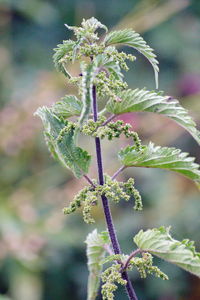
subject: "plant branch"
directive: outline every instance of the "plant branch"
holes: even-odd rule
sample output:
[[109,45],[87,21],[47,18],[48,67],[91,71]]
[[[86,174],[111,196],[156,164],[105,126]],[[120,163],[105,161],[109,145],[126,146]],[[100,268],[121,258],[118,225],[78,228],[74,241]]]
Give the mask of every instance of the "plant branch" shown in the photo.
[[123,166],[119,168],[114,174],[111,179],[114,180],[119,174],[120,173],[126,168],[128,167],[125,166]]
[[110,116],[101,126],[105,126],[106,125],[116,117],[116,115],[114,114]]
[[113,255],[114,253],[112,249],[111,249],[109,244],[105,244],[104,247],[104,248],[109,255]]
[[95,184],[92,182],[91,178],[89,178],[86,174],[84,175],[83,176],[89,184],[93,186],[95,188],[96,188]]
[[[110,209],[107,197],[104,195],[101,196],[106,221],[109,234],[113,249],[114,253],[117,254],[121,254],[121,251],[119,243],[116,234],[114,226]],[[100,140],[97,136],[95,139],[96,151],[97,162],[99,183],[100,185],[104,185],[104,181],[103,168],[102,160],[101,145]],[[130,300],[138,300],[127,273],[125,270],[122,274],[122,278],[127,281],[126,288],[127,293]],[[93,93],[93,118],[96,123],[98,116],[98,111],[96,95],[96,88],[97,87],[93,86],[92,95]]]
[[143,251],[145,250],[137,249],[136,250],[132,252],[124,264],[123,269],[123,270],[127,270],[129,264],[132,258],[139,253],[145,252]]
[[98,114],[99,116],[103,115],[107,112],[106,108],[103,108]]

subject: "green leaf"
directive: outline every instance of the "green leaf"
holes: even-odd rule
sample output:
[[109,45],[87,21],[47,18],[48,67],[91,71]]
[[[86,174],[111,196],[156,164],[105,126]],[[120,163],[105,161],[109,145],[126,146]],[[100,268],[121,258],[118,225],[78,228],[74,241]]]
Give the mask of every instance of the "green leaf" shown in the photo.
[[82,87],[81,85],[82,91],[82,103],[83,105],[80,117],[78,122],[80,127],[82,127],[83,123],[87,120],[91,112],[92,101],[93,97],[92,92],[94,76],[95,76],[95,67],[92,63],[88,65],[86,65],[82,63],[81,67],[82,75]]
[[60,118],[53,113],[52,110],[46,107],[42,107],[37,110],[35,114],[42,119],[45,131],[44,131],[47,143],[51,152],[55,158],[59,159],[60,162],[66,167],[72,170],[75,176],[79,178],[88,172],[89,165],[90,163],[91,157],[86,151],[75,145],[74,140],[74,133],[75,129],[73,126],[73,124]]
[[95,300],[97,296],[100,284],[100,277],[102,270],[102,265],[100,265],[100,261],[105,257],[106,250],[105,252],[104,246],[105,244],[109,244],[109,239],[108,234],[109,233],[105,232],[99,234],[96,229],[86,237],[87,251],[88,267],[89,271],[88,288],[88,295],[87,300]]
[[158,88],[158,74],[159,70],[158,66],[158,62],[152,48],[150,48],[144,40],[139,34],[134,31],[130,29],[126,29],[124,30],[114,31],[107,34],[104,40],[106,46],[115,44],[122,45],[126,45],[132,47],[138,51],[142,54],[148,59],[152,66],[155,74],[156,88]]
[[57,102],[52,106],[52,109],[53,113],[54,113],[60,117],[68,118],[73,116],[77,116],[81,114],[82,106],[82,102],[76,96],[72,95],[69,95],[62,98],[61,97],[61,101]]
[[194,242],[188,240],[184,240],[181,242],[172,238],[170,234],[170,228],[160,227],[162,228],[156,228],[145,231],[141,230],[134,238],[134,241],[139,248],[143,250],[146,250],[151,253],[165,260],[174,264],[195,275],[200,277],[200,253],[196,252],[194,245],[193,247]]
[[108,111],[114,114],[120,114],[130,112],[151,112],[161,114],[166,116],[172,119],[187,130],[194,138],[200,145],[200,132],[196,128],[196,124],[188,114],[188,111],[182,107],[176,99],[172,99],[168,96],[163,96],[161,92],[157,93],[153,91],[148,91],[144,89],[141,90],[137,89],[133,90],[129,89],[121,92],[118,95],[119,101],[112,99],[107,103],[106,107],[107,111]]
[[66,77],[71,78],[71,76],[67,70],[66,67],[67,60],[68,60],[70,56],[69,53],[72,52],[75,46],[76,45],[74,41],[70,40],[66,40],[68,41],[63,41],[63,44],[60,44],[56,46],[58,47],[54,49],[55,53],[53,56],[53,60],[57,71],[62,72]]
[[133,167],[146,167],[166,169],[177,172],[185,176],[190,179],[194,180],[199,186],[200,182],[200,174],[199,165],[194,162],[194,158],[188,157],[188,153],[181,152],[181,150],[175,148],[155,146],[151,141],[147,146],[142,146],[142,149],[139,151],[136,150],[134,146],[129,146],[119,152],[119,158],[122,163],[126,166]]

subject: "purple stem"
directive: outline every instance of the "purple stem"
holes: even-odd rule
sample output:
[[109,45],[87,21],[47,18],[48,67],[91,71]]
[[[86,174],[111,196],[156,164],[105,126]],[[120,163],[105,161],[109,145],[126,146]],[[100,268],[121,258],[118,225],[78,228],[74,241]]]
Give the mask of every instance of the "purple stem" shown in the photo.
[[106,125],[116,117],[116,115],[114,114],[110,116],[101,126],[105,126]]
[[119,174],[120,173],[127,167],[125,166],[123,166],[119,168],[114,174],[111,179],[114,180]]
[[97,187],[95,185],[89,177],[90,176],[87,176],[86,174],[84,175],[83,176],[89,184],[93,186],[95,188]]
[[145,252],[146,251],[139,249],[137,249],[131,253],[124,265],[123,269],[126,270],[127,269],[132,258],[139,253]]
[[[101,197],[106,221],[109,234],[113,249],[114,253],[117,254],[121,254],[121,251],[119,243],[116,234],[114,226],[110,209],[108,200],[106,196],[102,195]],[[99,183],[100,185],[104,185],[103,166],[102,161],[101,146],[100,139],[97,137],[95,138],[96,152],[98,171]],[[127,281],[126,288],[127,293],[130,300],[138,300],[130,280],[126,271],[125,270],[122,274],[122,278]],[[93,86],[93,92],[92,90],[93,98],[93,118],[95,122],[97,121],[98,117],[98,110],[96,96],[96,88],[97,87]]]

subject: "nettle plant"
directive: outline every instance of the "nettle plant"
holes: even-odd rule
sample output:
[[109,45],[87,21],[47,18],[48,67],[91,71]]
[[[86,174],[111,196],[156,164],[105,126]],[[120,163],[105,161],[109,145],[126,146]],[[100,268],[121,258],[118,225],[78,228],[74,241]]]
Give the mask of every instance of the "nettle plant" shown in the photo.
[[[118,116],[128,112],[151,112],[161,114],[172,119],[187,130],[200,145],[200,134],[188,113],[174,98],[165,95],[161,92],[136,89],[129,89],[121,70],[128,71],[127,60],[134,61],[134,56],[117,50],[116,46],[128,46],[134,48],[146,57],[154,69],[156,84],[158,89],[158,62],[154,53],[139,34],[130,29],[115,31],[107,33],[107,27],[93,17],[87,20],[83,20],[80,27],[65,26],[75,34],[75,40],[67,40],[57,46],[53,57],[56,69],[64,74],[70,83],[77,85],[79,97],[72,95],[65,96],[51,107],[40,107],[35,114],[41,118],[44,125],[44,134],[49,149],[54,158],[58,160],[78,178],[84,177],[88,183],[75,197],[68,207],[63,210],[65,214],[70,214],[82,207],[84,222],[91,224],[95,222],[91,213],[93,206],[98,204],[101,199],[107,227],[107,231],[100,233],[95,229],[86,238],[89,274],[88,287],[88,300],[95,300],[102,280],[101,292],[103,300],[112,300],[118,285],[125,286],[129,299],[136,300],[137,297],[131,282],[128,276],[128,272],[136,268],[142,278],[146,278],[149,273],[166,281],[169,277],[161,271],[158,267],[153,265],[153,255],[177,265],[187,271],[200,277],[200,253],[196,252],[193,242],[188,240],[178,241],[172,238],[170,234],[170,228],[163,227],[139,231],[132,239],[137,247],[131,254],[123,254],[120,247],[114,226],[109,204],[110,200],[117,203],[121,200],[127,201],[131,198],[135,198],[134,210],[139,211],[143,208],[141,196],[135,186],[134,179],[130,178],[127,182],[120,182],[116,179],[119,173],[129,167],[148,167],[165,169],[177,172],[192,180],[200,187],[200,174],[199,165],[194,162],[194,158],[176,148],[155,146],[152,142],[146,145],[142,144],[138,134],[131,129],[131,125],[119,120]],[[118,158],[122,165],[111,178],[104,172],[102,157],[101,140],[105,138],[111,141],[115,138],[119,138],[123,134],[132,144],[119,151]],[[91,155],[77,145],[80,135],[86,135],[94,139],[96,154],[98,178],[91,179],[88,174],[91,159]],[[68,62],[73,63],[80,60],[80,73],[73,77],[67,69]],[[97,29],[106,30],[106,36],[100,39],[97,33]],[[101,99],[106,104],[103,110],[98,111],[98,103]],[[108,268],[102,268],[107,264]],[[117,117],[117,122],[113,120]]]

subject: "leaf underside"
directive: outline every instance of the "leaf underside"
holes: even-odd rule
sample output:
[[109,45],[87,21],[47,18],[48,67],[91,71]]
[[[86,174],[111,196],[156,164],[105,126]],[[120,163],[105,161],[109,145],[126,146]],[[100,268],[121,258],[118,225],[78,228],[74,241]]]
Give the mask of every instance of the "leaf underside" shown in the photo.
[[164,147],[156,146],[150,142],[147,146],[143,146],[141,150],[137,151],[134,146],[129,146],[123,149],[119,153],[119,158],[122,163],[126,166],[131,167],[145,167],[158,168],[165,169],[177,172],[194,181],[199,185],[200,183],[200,174],[199,165],[194,162],[194,158],[188,157],[188,153],[183,152],[179,149],[168,147]]
[[141,230],[134,238],[134,241],[139,248],[143,250],[146,250],[151,253],[165,260],[174,264],[195,275],[200,277],[200,253],[196,252],[194,246],[193,247],[194,242],[188,240],[184,240],[181,242],[172,238],[170,234],[170,228],[161,227],[161,228],[150,229],[146,231]]
[[60,117],[67,118],[80,115],[82,108],[82,102],[76,96],[72,95],[68,95],[62,98],[61,97],[61,101],[55,103],[52,107],[52,112],[59,116]]
[[104,244],[109,244],[109,239],[108,234],[109,233],[105,232],[99,234],[96,229],[89,234],[88,235],[86,241],[85,241],[87,245],[87,251],[88,267],[89,271],[88,288],[88,295],[87,300],[95,300],[97,296],[100,284],[100,277],[102,270],[102,266],[100,263],[105,256],[106,252],[104,248]]
[[200,145],[200,133],[197,129],[195,123],[189,115],[187,110],[182,107],[176,99],[172,99],[168,96],[163,96],[162,93],[158,93],[154,91],[148,91],[144,89],[141,90],[137,89],[133,90],[129,89],[130,90],[123,91],[118,94],[119,101],[112,99],[106,104],[106,110],[114,114],[121,114],[129,112],[151,112],[161,114],[166,116],[172,119],[187,130],[194,138]]
[[154,70],[155,76],[156,88],[158,88],[158,73],[159,71],[158,62],[152,48],[149,47],[145,41],[139,34],[134,31],[130,29],[123,29],[125,30],[114,31],[107,34],[104,40],[105,44],[108,45],[112,45],[116,44],[121,45],[126,45],[131,47],[135,49],[145,56],[148,59],[152,66]]
[[76,146],[74,140],[74,128],[69,128],[61,137],[60,135],[62,131],[68,126],[68,122],[63,120],[54,114],[50,109],[46,107],[42,107],[37,110],[35,114],[39,116],[42,119],[45,131],[44,131],[48,147],[51,153],[53,154],[54,158],[58,159],[64,166],[72,170],[75,176],[78,178],[87,173],[89,166],[91,158],[89,154],[84,150]]

